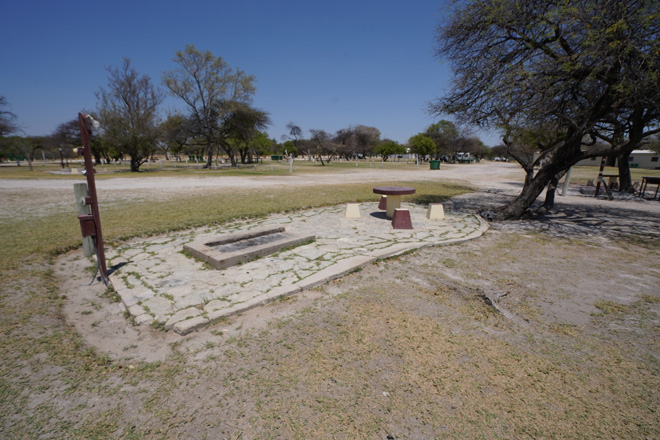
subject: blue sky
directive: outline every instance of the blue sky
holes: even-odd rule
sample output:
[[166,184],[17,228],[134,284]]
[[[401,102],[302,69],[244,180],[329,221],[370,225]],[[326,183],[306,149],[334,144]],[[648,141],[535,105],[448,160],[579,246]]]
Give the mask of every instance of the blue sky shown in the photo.
[[[331,2],[242,0],[236,1],[149,1],[143,0],[102,2],[88,1],[3,0],[0,6],[0,94],[6,97],[27,135],[49,134],[60,124],[76,117],[79,110],[96,108],[95,92],[107,83],[107,66],[120,66],[124,57],[130,58],[134,68],[160,85],[161,73],[176,67],[172,60],[175,52],[190,44],[221,57],[231,66],[257,77],[254,105],[270,113],[273,125],[266,131],[279,141],[286,132],[286,123],[293,122],[302,128],[307,138],[309,129],[322,129],[331,133],[351,125],[369,125],[379,129],[383,137],[403,142],[438,119],[425,113],[427,103],[449,90],[452,76],[449,67],[433,56],[434,31],[444,12],[443,0],[388,1],[336,0]],[[163,111],[185,108],[174,98],[167,98]],[[478,133],[487,145],[495,145],[500,141],[494,134]]]

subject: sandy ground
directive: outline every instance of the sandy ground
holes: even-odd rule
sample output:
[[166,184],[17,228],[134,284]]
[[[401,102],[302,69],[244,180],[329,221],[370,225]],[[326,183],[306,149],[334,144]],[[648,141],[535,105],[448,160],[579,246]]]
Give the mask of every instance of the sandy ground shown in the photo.
[[[443,164],[440,171],[432,171],[423,166],[413,171],[390,170],[386,168],[346,168],[333,172],[308,174],[301,172],[286,176],[232,177],[199,177],[165,178],[158,177],[97,179],[97,189],[101,205],[117,203],[127,199],[147,202],[151,200],[164,200],[184,194],[192,194],[196,191],[223,191],[242,188],[295,187],[304,188],[310,185],[328,185],[344,183],[425,180],[437,180],[460,183],[479,188],[480,192],[461,201],[461,208],[465,209],[469,206],[476,208],[503,203],[520,192],[525,174],[517,164],[492,162],[488,163],[465,165],[453,165]],[[72,189],[74,183],[85,182],[82,176],[78,179],[50,180],[32,180],[0,179],[0,195],[6,203],[0,204],[0,219],[45,215],[70,210],[73,198]],[[606,209],[612,205],[603,199],[598,200],[580,195],[575,191],[570,191],[566,197],[556,197],[558,208],[575,205]],[[640,203],[634,200],[618,200],[616,206],[620,209],[649,212],[660,216],[660,203]]]
[[[99,181],[99,190],[105,197],[134,192],[144,198],[172,196],[198,188],[250,188],[274,185],[286,185],[304,187],[314,184],[327,184],[353,182],[439,179],[467,184],[480,189],[475,192],[458,197],[453,200],[454,209],[465,212],[479,212],[505,202],[520,192],[523,173],[516,164],[495,163],[486,165],[443,166],[441,174],[429,171],[397,172],[386,170],[343,171],[335,174],[270,177],[171,178],[119,179]],[[497,223],[486,237],[466,246],[475,249],[491,246],[509,234],[532,234],[541,233],[555,238],[584,240],[601,244],[633,234],[639,237],[660,237],[660,203],[651,201],[623,200],[611,201],[582,196],[574,187],[566,196],[557,196],[557,210],[540,220]],[[167,345],[181,338],[172,332],[162,333],[132,326],[124,315],[121,304],[110,304],[90,314],[82,315],[82,311],[89,309],[89,288],[83,275],[75,279],[65,279],[65,289],[72,300],[66,303],[65,310],[71,321],[81,332],[88,342],[102,351],[119,357],[130,355],[147,361],[162,360],[171,352]],[[275,305],[248,311],[232,321],[234,325],[222,330],[233,335],[264,326],[272,319],[290,315],[318,297],[317,292],[304,292],[290,309]],[[601,299],[598,285],[609,276],[607,267],[603,266],[601,275],[589,282],[571,284],[580,285],[579,304],[564,304],[548,309],[574,324],[584,324],[593,308],[583,307],[582,303],[593,304]],[[90,264],[81,258],[79,251],[62,258],[59,265],[69,273],[85,273],[84,268]],[[61,191],[72,183],[59,181],[54,186],[42,181],[21,181],[13,185],[48,191]],[[538,269],[538,261],[519,261],[515,266],[523,273],[529,273]],[[546,258],[559,260],[573,257],[562,254],[561,250],[549,249]],[[204,339],[209,330],[203,330],[194,338]],[[91,287],[98,295],[103,291],[103,285]],[[127,341],[131,341],[135,348],[126,351]],[[500,311],[516,320],[501,305]],[[579,272],[569,272],[579,278]],[[445,253],[445,249],[432,252]],[[499,262],[507,267],[508,262]]]
[[[63,300],[63,318],[46,309],[37,321],[20,324],[57,336],[60,320],[76,329],[84,342],[112,361],[82,375],[78,353],[70,365],[56,360],[57,352],[28,351],[29,362],[13,361],[13,383],[21,383],[23,391],[3,420],[7,433],[30,438],[74,437],[81,438],[659,438],[660,373],[658,369],[660,353],[660,201],[604,201],[571,193],[557,199],[557,210],[538,221],[496,223],[482,238],[458,245],[428,248],[375,264],[342,279],[225,320],[184,337],[156,329],[132,326],[119,304],[103,296],[104,285],[87,286],[89,261],[76,251],[58,259],[54,266]],[[104,198],[177,196],[194,188],[233,188],[373,181],[443,179],[472,184],[480,191],[453,199],[453,209],[474,212],[502,203],[519,192],[523,174],[514,164],[447,165],[440,173],[423,170],[405,173],[377,170],[267,178],[153,179],[116,179],[98,182]],[[70,203],[71,181],[0,181],[0,194],[14,201],[17,214],[37,209],[34,200],[53,212]],[[23,296],[9,297],[19,307]]]
[[[439,180],[454,181],[481,187],[507,189],[498,182],[522,179],[520,167],[512,164],[497,164],[493,166],[470,165],[466,166],[444,165],[441,171],[431,171],[420,165],[420,170],[410,171],[390,170],[386,168],[372,168],[340,169],[336,172],[313,173],[295,172],[291,175],[281,176],[237,177],[233,176],[219,177],[198,177],[164,178],[160,177],[97,179],[97,191],[101,206],[114,204],[129,199],[135,201],[165,200],[177,196],[193,194],[197,191],[209,192],[242,189],[277,187],[295,187],[304,188],[310,185],[330,185],[340,183],[405,181],[403,180]],[[73,198],[73,183],[84,182],[82,176],[77,179],[51,180],[26,180],[0,179],[0,195],[5,202],[0,206],[0,219],[45,215],[66,211],[71,205]]]

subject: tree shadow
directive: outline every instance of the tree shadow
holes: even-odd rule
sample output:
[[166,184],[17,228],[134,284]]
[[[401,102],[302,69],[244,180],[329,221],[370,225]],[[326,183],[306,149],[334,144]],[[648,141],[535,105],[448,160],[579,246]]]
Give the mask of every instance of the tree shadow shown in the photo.
[[628,206],[617,206],[616,201],[606,202],[606,204],[592,205],[566,202],[559,200],[554,209],[550,212],[542,215],[537,219],[547,232],[563,235],[569,233],[573,235],[593,235],[609,237],[638,236],[659,239],[660,235],[660,216],[648,208],[644,202],[639,202],[639,209]]
[[[566,199],[560,196],[555,199],[555,207],[549,212],[544,213],[533,219],[495,222],[492,227],[503,230],[541,232],[557,237],[600,238],[626,238],[633,237],[644,240],[660,240],[660,215],[653,201],[628,201],[624,203],[614,200],[594,203],[592,197],[585,197],[583,202],[579,198]],[[493,189],[485,191],[461,195],[450,200],[453,211],[478,214],[495,209],[510,202],[516,196],[501,190]],[[542,206],[544,198],[540,197],[532,206],[531,211]]]

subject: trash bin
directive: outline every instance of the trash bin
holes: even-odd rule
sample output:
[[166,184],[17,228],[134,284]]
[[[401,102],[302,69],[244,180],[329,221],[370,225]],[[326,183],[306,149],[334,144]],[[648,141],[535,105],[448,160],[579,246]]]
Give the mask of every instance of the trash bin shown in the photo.
[[439,170],[441,161],[439,160],[430,160],[430,170]]

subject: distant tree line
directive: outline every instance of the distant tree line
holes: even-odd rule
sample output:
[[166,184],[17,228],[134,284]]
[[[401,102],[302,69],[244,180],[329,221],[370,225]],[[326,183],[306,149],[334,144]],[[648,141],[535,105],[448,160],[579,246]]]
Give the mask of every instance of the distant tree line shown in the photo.
[[[189,44],[183,50],[176,52],[173,60],[177,67],[162,74],[162,89],[147,75],[138,74],[128,58],[119,67],[107,67],[108,82],[96,92],[97,107],[88,112],[101,123],[101,130],[93,135],[91,149],[96,163],[129,162],[131,171],[138,171],[142,165],[159,154],[180,162],[187,155],[203,159],[204,167],[211,167],[222,155],[233,165],[253,163],[265,155],[294,155],[319,160],[321,164],[341,158],[348,160],[376,156],[385,161],[406,153],[417,154],[423,158],[451,157],[460,151],[486,156],[490,152],[477,137],[445,120],[429,126],[425,132],[412,136],[406,145],[382,137],[378,128],[362,125],[350,126],[330,134],[323,129],[310,128],[307,137],[299,126],[292,122],[287,125],[288,132],[279,142],[270,138],[264,130],[271,124],[269,113],[253,106],[252,99],[256,91],[255,77],[232,67],[209,51],[201,51]],[[0,98],[0,160],[14,156],[27,159],[29,163],[39,156],[60,160],[63,167],[76,156],[73,150],[81,144],[77,118],[61,123],[50,136],[19,136],[20,128],[4,97]],[[181,110],[163,117],[161,109],[166,93],[178,99],[183,104]]]

